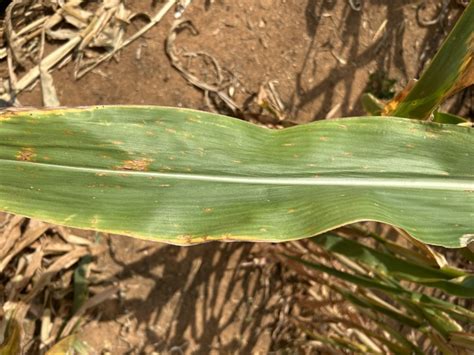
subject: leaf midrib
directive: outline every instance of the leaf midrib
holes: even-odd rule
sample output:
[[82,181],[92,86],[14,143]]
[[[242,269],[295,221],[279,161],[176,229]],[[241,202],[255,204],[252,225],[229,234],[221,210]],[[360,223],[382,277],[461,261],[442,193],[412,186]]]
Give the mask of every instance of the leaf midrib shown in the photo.
[[0,159],[0,163],[27,166],[34,166],[62,170],[76,171],[86,173],[104,174],[103,176],[115,175],[120,176],[126,175],[178,180],[241,184],[258,185],[305,186],[328,186],[351,187],[382,188],[407,189],[437,190],[458,191],[474,191],[474,180],[461,179],[442,176],[431,178],[367,177],[320,176],[308,177],[264,177],[248,176],[226,175],[216,175],[189,173],[181,173],[127,170],[118,170],[88,167],[82,167],[34,162]]

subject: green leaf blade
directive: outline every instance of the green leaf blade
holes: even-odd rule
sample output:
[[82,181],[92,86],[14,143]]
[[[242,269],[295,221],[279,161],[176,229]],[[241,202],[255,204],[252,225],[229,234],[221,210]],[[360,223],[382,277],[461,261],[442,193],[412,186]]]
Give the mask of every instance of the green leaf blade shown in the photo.
[[417,119],[426,119],[442,102],[455,93],[469,86],[474,84],[474,2],[471,1],[435,56],[420,78],[406,96],[399,101],[392,101],[393,109],[388,108],[386,114],[399,117],[407,117]]
[[51,222],[80,228],[93,229],[178,244],[186,244],[215,240],[242,240],[283,241],[311,236],[354,221],[375,220],[400,226],[422,241],[452,247],[464,245],[474,230],[474,167],[465,148],[474,142],[471,128],[422,123],[403,119],[358,118],[325,121],[278,131],[272,131],[222,116],[191,110],[150,107],[129,107],[123,106],[10,113],[0,116],[0,210],[34,217]]

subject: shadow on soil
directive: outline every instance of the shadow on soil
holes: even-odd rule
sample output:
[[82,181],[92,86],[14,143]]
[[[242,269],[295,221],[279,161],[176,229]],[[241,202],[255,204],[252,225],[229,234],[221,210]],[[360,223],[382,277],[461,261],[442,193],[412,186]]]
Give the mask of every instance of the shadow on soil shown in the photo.
[[[121,308],[123,312],[131,310],[139,325],[146,324],[146,344],[152,344],[155,351],[170,351],[175,350],[187,352],[191,348],[188,339],[193,340],[192,354],[207,354],[212,349],[222,352],[254,353],[257,349],[260,334],[264,331],[270,332],[274,327],[265,319],[265,315],[272,315],[271,322],[275,322],[275,307],[269,305],[271,298],[280,287],[271,275],[266,275],[262,268],[252,266],[248,267],[252,244],[238,243],[209,243],[187,248],[182,248],[168,245],[159,247],[137,261],[130,263],[123,263],[114,253],[115,246],[110,245],[111,255],[115,262],[122,267],[121,271],[112,276],[124,284],[136,276],[147,279],[152,285],[147,294],[125,299]],[[265,341],[269,347],[270,342],[268,337]],[[118,311],[113,317],[121,317]]]
[[[313,120],[323,119],[335,104],[333,100],[336,86],[343,82],[345,95],[340,102],[340,117],[355,116],[363,112],[359,97],[354,107],[350,108],[350,97],[353,90],[353,80],[358,70],[372,62],[376,62],[376,71],[386,73],[393,67],[399,72],[405,85],[411,78],[407,75],[403,42],[406,20],[403,11],[404,6],[413,6],[413,1],[406,0],[395,2],[376,0],[364,1],[360,12],[352,10],[348,1],[344,9],[342,27],[337,29],[339,38],[346,49],[347,64],[341,64],[328,71],[324,78],[318,79],[317,84],[309,88],[304,89],[303,80],[310,70],[316,72],[318,64],[314,59],[315,55],[318,51],[332,51],[333,45],[330,41],[322,44],[317,42],[319,29],[325,13],[330,12],[338,3],[330,0],[319,1],[315,0],[308,0],[305,11],[306,28],[307,34],[311,39],[295,82],[295,90],[289,104],[292,116],[297,117],[300,110],[322,96],[323,102],[321,109],[314,113]],[[362,27],[362,11],[378,7],[385,7],[386,25],[382,35],[374,42],[363,50],[360,42]],[[428,26],[426,35],[420,39],[420,48],[425,50],[417,74],[420,75],[426,61],[433,56],[448,32],[444,20],[435,26]],[[418,57],[413,59],[419,61]]]

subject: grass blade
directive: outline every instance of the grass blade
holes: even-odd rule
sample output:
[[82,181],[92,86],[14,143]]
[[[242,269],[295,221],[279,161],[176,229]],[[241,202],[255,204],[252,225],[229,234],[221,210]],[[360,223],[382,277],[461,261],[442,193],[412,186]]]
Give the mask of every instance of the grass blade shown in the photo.
[[312,239],[313,242],[323,247],[327,250],[336,253],[349,257],[351,260],[360,262],[378,272],[431,287],[438,288],[454,296],[474,298],[474,276],[466,274],[460,277],[454,277],[450,274],[438,269],[431,268],[395,257],[387,253],[383,253],[362,244],[331,234],[326,234]]

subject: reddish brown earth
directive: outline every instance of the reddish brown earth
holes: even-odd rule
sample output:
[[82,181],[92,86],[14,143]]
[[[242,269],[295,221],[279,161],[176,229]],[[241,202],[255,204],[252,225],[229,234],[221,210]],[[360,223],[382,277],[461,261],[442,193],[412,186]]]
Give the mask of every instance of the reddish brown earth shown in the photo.
[[[369,76],[377,71],[395,80],[395,89],[402,89],[411,78],[416,78],[452,25],[461,8],[453,2],[448,15],[437,25],[426,27],[420,26],[415,18],[417,4],[412,1],[363,0],[361,12],[353,11],[346,0],[307,0],[303,1],[273,0],[228,0],[200,1],[194,0],[183,16],[191,21],[199,32],[196,37],[185,31],[178,35],[176,46],[190,52],[206,52],[235,77],[235,100],[240,106],[265,83],[272,80],[286,109],[287,119],[301,123],[328,117],[363,115],[360,98],[369,85]],[[265,245],[212,243],[188,248],[182,248],[116,236],[103,236],[101,240],[109,246],[108,252],[98,260],[95,266],[97,282],[105,280],[121,285],[120,296],[98,307],[90,321],[82,327],[81,337],[98,353],[124,354],[155,353],[266,353],[284,346],[277,338],[288,302],[282,276],[277,266],[261,265],[265,260],[259,256]],[[69,65],[53,74],[60,101],[64,106],[107,104],[148,104],[187,107],[208,110],[202,92],[187,83],[171,65],[165,53],[164,44],[174,18],[168,13],[163,22],[122,52],[116,61],[110,61],[78,81],[73,80],[73,66]],[[23,106],[42,106],[40,90],[38,86],[22,95],[18,98]],[[195,60],[188,63],[203,81],[213,79],[206,63]],[[150,1],[127,1],[128,7],[136,11],[152,11]],[[436,13],[435,1],[427,1],[427,8],[420,13],[428,19]],[[457,100],[450,104],[457,111],[471,102]]]

